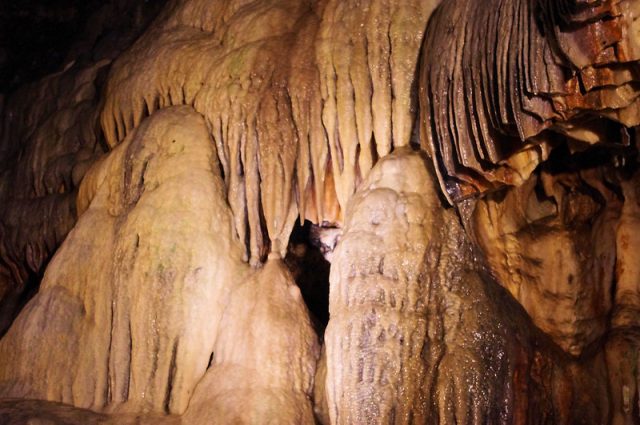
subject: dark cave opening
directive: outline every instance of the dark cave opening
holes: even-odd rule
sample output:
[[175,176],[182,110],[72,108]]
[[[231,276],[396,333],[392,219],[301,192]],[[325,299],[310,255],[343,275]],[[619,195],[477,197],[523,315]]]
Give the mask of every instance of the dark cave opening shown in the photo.
[[324,257],[320,246],[313,241],[313,224],[306,219],[302,226],[298,220],[290,237],[285,263],[291,272],[300,290],[305,303],[309,310],[317,332],[322,337],[329,320],[329,282],[330,264]]

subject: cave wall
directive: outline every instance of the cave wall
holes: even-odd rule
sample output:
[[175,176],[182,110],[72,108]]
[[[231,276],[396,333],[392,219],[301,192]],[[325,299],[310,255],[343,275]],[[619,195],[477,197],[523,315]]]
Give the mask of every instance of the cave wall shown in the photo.
[[[0,96],[0,336],[0,398],[41,399],[92,410],[104,416],[72,409],[69,417],[124,422],[137,415],[149,423],[613,423],[637,423],[638,205],[637,136],[637,2],[626,0],[597,2],[495,1],[481,7],[470,0],[439,1],[237,0],[211,3],[203,0],[172,0],[159,10],[108,2],[57,72]],[[328,325],[325,332],[303,302],[295,254],[307,250],[290,242],[292,229],[307,219],[314,232],[313,241],[330,261]],[[45,403],[0,405],[12,423],[21,423],[20,408],[61,419],[69,407]],[[127,16],[118,27],[110,17],[125,11]]]

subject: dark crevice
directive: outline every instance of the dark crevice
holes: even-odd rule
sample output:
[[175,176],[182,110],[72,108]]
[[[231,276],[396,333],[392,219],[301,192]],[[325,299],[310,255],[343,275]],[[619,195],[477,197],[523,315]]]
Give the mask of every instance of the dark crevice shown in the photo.
[[[60,70],[74,59],[78,63],[100,60],[105,57],[114,57],[114,51],[120,51],[129,46],[159,12],[167,0],[108,0],[103,2],[95,0],[32,0],[16,1],[1,0],[0,5],[0,93],[10,93],[21,85],[34,81],[46,75]],[[97,16],[109,17],[111,19],[96,19]]]
[[319,335],[322,336],[329,319],[329,278],[330,264],[324,257],[319,247],[313,243],[311,231],[312,223],[306,220],[302,226],[297,220],[290,238],[285,262],[290,270],[298,286]]
[[168,378],[167,387],[164,400],[164,408],[166,414],[170,413],[170,409],[171,395],[174,381],[176,373],[177,363],[177,358],[178,340],[176,340],[173,346],[170,365],[168,374]]
[[106,364],[107,378],[105,392],[105,396],[106,404],[109,405],[112,401],[113,397],[111,376],[112,372],[110,367],[112,350],[113,338],[114,325],[115,303],[111,303],[110,310],[111,315],[110,318],[109,341],[107,352]]
[[128,328],[128,335],[129,339],[128,342],[128,353],[127,366],[125,374],[127,381],[125,386],[123,389],[122,400],[128,400],[130,390],[131,378],[132,350],[133,352],[132,345],[132,333],[131,324],[129,321]]
[[207,371],[212,366],[214,359],[214,352],[211,352],[208,363],[207,367]]

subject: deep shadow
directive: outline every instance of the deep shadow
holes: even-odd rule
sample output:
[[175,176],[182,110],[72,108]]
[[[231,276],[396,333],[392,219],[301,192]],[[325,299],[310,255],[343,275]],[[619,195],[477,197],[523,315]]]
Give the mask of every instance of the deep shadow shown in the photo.
[[322,336],[329,319],[329,280],[330,264],[323,256],[319,248],[312,243],[310,235],[311,222],[307,221],[302,225],[297,221],[290,238],[285,262],[299,287],[305,303],[309,310],[317,332]]

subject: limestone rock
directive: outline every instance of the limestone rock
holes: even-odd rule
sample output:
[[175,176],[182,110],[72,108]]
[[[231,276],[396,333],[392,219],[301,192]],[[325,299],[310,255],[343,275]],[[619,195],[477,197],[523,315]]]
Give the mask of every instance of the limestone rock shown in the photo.
[[566,351],[576,356],[581,354],[585,347],[601,338],[607,330],[609,316],[613,301],[611,297],[616,259],[616,227],[620,213],[621,203],[610,189],[599,183],[603,179],[583,174],[550,175],[544,172],[540,176],[534,175],[522,186],[511,189],[504,193],[490,194],[477,202],[472,220],[473,233],[489,265],[499,282],[522,304],[537,326],[547,333]]
[[[0,397],[38,398],[66,404],[11,399],[0,403],[10,422],[143,423],[423,423],[430,424],[531,423],[623,423],[633,421],[638,406],[638,358],[637,175],[638,76],[637,3],[631,0],[492,0],[482,7],[472,0],[443,1],[424,36],[427,20],[438,0],[172,0],[130,48],[120,55],[117,38],[106,37],[59,73],[0,100],[0,297],[14,297],[21,282],[36,279],[51,258],[39,290],[0,341]],[[304,260],[291,261],[291,232],[297,219],[314,229],[311,238],[331,262],[329,319],[323,351],[296,283],[311,271],[287,271],[286,266],[307,267]],[[418,135],[418,95],[422,109]]]
[[78,201],[82,215],[48,267],[39,292],[25,308],[0,344],[0,394],[4,396],[46,399],[97,409],[182,413],[186,408],[193,389],[206,370],[229,291],[241,276],[241,246],[234,235],[230,210],[221,199],[224,188],[219,172],[215,151],[203,119],[189,107],[168,108],[149,118],[116,149],[92,168],[81,187]]
[[[326,332],[327,367],[326,390],[331,423],[427,423],[431,424],[478,423],[568,423],[583,417],[607,417],[607,391],[597,387],[577,395],[571,392],[584,380],[589,380],[588,365],[570,363],[545,342],[545,337],[533,329],[525,313],[475,262],[471,245],[453,211],[443,209],[427,160],[418,153],[400,149],[380,160],[348,206],[344,231],[334,253],[331,272],[330,319]],[[598,364],[602,370],[604,361],[601,355]]]
[[196,389],[184,418],[185,423],[193,424],[228,423],[257,424],[265,423],[282,424],[314,424],[311,399],[313,383],[319,351],[319,345],[299,290],[283,263],[278,260],[269,260],[262,269],[257,270],[251,277],[234,290],[220,325],[220,331],[214,349],[212,365]]
[[574,150],[582,150],[593,144],[628,145],[628,128],[640,125],[638,65],[640,46],[637,25],[640,8],[635,0],[582,1],[578,0],[491,0],[479,8],[474,0],[456,0],[442,3],[432,17],[424,39],[420,83],[422,126],[421,144],[430,152],[444,193],[452,202],[505,185],[522,185],[538,165],[547,159],[552,149],[564,138]]

